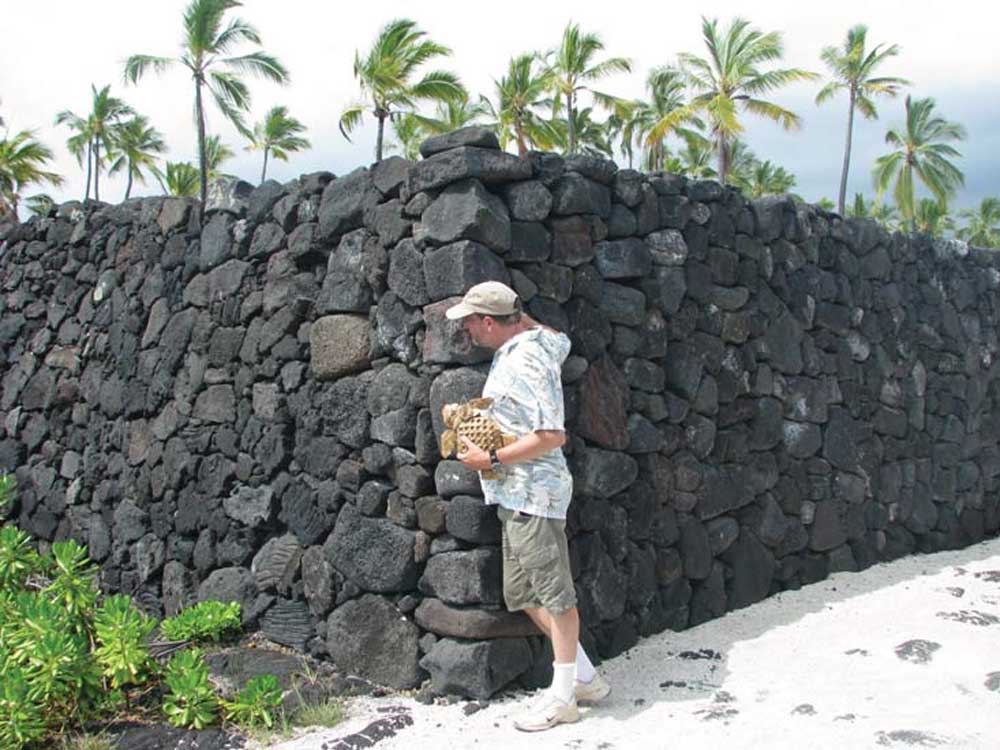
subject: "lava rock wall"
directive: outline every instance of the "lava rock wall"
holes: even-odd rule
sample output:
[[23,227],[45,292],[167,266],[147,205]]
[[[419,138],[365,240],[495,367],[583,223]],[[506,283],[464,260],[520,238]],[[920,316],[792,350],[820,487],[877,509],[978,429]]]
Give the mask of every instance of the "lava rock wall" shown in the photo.
[[486,697],[510,682],[543,684],[551,657],[527,618],[502,609],[498,522],[473,473],[437,454],[441,404],[479,395],[491,353],[474,347],[443,313],[474,282],[499,279],[518,290],[532,316],[570,335],[574,347],[563,371],[574,495],[567,524],[586,647],[605,658],[622,652],[644,635],[692,626],[780,591],[912,553],[966,546],[1000,529],[1000,406],[997,395],[1000,264],[997,253],[883,231],[872,221],[849,220],[775,196],[753,201],[717,183],[627,170],[599,158],[505,154],[487,131],[469,129],[425,142],[419,163],[394,157],[342,177],[317,172],[289,184],[217,184],[203,217],[191,199],[144,198],[116,206],[69,204],[0,234],[0,469],[16,473],[20,498],[7,517],[45,543],[71,537],[87,544],[107,590],[125,591],[159,616],[209,597],[240,601],[246,621],[275,641],[335,661],[342,669],[402,689],[431,677],[434,690]]

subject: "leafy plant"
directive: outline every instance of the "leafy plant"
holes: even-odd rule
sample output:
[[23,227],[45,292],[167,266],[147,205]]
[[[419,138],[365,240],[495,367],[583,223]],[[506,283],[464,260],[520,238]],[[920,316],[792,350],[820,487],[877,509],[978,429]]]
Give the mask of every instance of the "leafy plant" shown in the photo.
[[169,722],[175,726],[200,729],[213,723],[216,717],[217,701],[208,678],[208,669],[200,649],[190,649],[175,654],[171,659],[166,670],[164,682],[169,691],[164,700],[164,711]]
[[30,536],[14,526],[7,525],[0,528],[0,591],[14,590],[22,586],[29,575],[38,571],[41,566],[41,560],[35,551],[30,545]]
[[245,687],[232,702],[220,700],[226,719],[245,727],[263,724],[269,728],[273,727],[275,715],[281,704],[282,692],[276,677],[272,675],[259,675],[250,679]]
[[153,662],[145,641],[157,624],[154,620],[132,606],[131,598],[121,594],[108,597],[97,611],[94,618],[94,630],[100,645],[94,649],[94,656],[103,669],[103,674],[110,679],[113,689],[143,683],[152,670]]
[[0,474],[0,510],[5,509],[13,504],[14,496],[16,489],[16,480],[14,476],[9,474]]
[[222,634],[228,630],[237,629],[241,626],[241,605],[237,602],[226,603],[210,600],[186,609],[171,618],[166,618],[161,622],[160,631],[163,637],[173,641],[208,639],[218,641]]
[[88,559],[86,549],[72,540],[52,544],[51,564],[50,568],[53,575],[52,583],[44,590],[47,596],[62,606],[70,619],[69,626],[78,633],[89,635],[92,629],[92,620],[98,592],[96,584],[97,567]]
[[29,697],[29,684],[24,671],[21,667],[7,665],[7,659],[0,656],[0,661],[3,665],[3,678],[0,682],[0,747],[9,748],[18,748],[41,739],[45,736],[47,729],[41,706]]

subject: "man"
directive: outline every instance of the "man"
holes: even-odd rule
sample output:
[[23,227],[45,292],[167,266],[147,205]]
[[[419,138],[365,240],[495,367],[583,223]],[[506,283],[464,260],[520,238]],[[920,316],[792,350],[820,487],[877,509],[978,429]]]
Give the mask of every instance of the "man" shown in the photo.
[[482,396],[494,399],[489,413],[503,431],[518,437],[514,443],[488,453],[464,438],[460,461],[477,472],[492,468],[501,475],[498,480],[481,480],[486,503],[499,505],[503,544],[503,591],[508,610],[523,610],[551,640],[555,659],[552,685],[514,725],[523,731],[538,731],[579,719],[577,703],[593,703],[607,696],[611,687],[598,675],[579,643],[579,618],[565,532],[565,521],[573,483],[560,447],[566,442],[560,369],[571,348],[567,336],[538,323],[522,312],[518,294],[500,282],[485,282],[471,287],[460,302],[446,312],[447,319],[462,320],[464,329],[476,344],[496,351]]

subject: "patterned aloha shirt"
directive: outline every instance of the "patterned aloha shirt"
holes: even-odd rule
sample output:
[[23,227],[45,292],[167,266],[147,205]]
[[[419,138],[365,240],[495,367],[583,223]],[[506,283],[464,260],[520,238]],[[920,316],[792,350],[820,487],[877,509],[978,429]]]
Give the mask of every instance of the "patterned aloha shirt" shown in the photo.
[[[561,368],[571,348],[570,340],[564,334],[542,327],[536,327],[515,336],[496,351],[482,396],[494,399],[490,414],[504,432],[519,437],[538,430],[564,430],[564,406],[561,379]],[[565,519],[572,492],[572,480],[561,448],[556,448],[533,461],[501,466],[499,480],[481,480],[486,504],[498,504],[509,509],[543,517]]]

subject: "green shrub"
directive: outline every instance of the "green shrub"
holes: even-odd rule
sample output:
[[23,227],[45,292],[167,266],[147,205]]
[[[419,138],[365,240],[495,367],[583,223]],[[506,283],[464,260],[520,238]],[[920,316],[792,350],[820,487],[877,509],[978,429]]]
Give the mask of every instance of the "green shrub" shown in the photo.
[[3,678],[0,682],[0,748],[20,748],[28,744],[43,739],[47,732],[47,727],[43,715],[43,706],[29,698],[29,683],[24,671],[20,666],[9,664],[0,652],[0,658],[3,662]]
[[217,642],[225,631],[241,628],[241,605],[237,602],[225,603],[211,600],[202,602],[179,613],[174,617],[164,619],[160,625],[160,633],[164,638],[174,641],[210,639]]
[[[151,655],[148,639],[156,627],[155,621],[136,608],[128,595],[113,595],[100,599],[97,583],[97,568],[88,558],[86,548],[74,541],[55,542],[47,555],[36,553],[29,535],[10,524],[0,525],[0,749],[51,746],[53,738],[80,728],[119,706],[128,689],[158,677],[159,670]],[[220,704],[208,679],[208,670],[200,650],[181,651],[171,659],[162,678],[167,691],[162,708],[173,725],[200,729],[216,720]],[[241,627],[240,604],[209,601],[188,609],[160,624],[163,637],[177,641],[205,639],[218,640],[225,632]],[[282,697],[275,678],[270,676],[253,678],[233,702],[221,701],[228,719],[245,726],[272,725]],[[0,511],[13,503],[15,486],[12,476],[0,475]]]
[[217,701],[208,679],[208,669],[200,650],[196,648],[179,652],[171,658],[164,676],[164,682],[169,691],[164,700],[164,711],[169,722],[175,726],[200,729],[213,723],[216,717]]
[[259,675],[250,679],[245,687],[232,702],[220,700],[226,719],[245,727],[264,725],[269,729],[273,727],[275,716],[282,703],[282,692],[276,677],[272,675]]
[[93,651],[94,656],[102,668],[104,676],[108,677],[113,688],[142,684],[155,666],[145,640],[155,628],[156,622],[134,607],[130,597],[118,594],[107,597],[94,615],[94,629],[99,645]]
[[4,474],[0,474],[0,513],[13,505],[16,488],[16,481],[14,475]]
[[40,557],[30,545],[30,536],[13,525],[5,525],[0,530],[0,591],[12,591],[20,588],[31,574],[39,572],[42,567],[42,562]]

